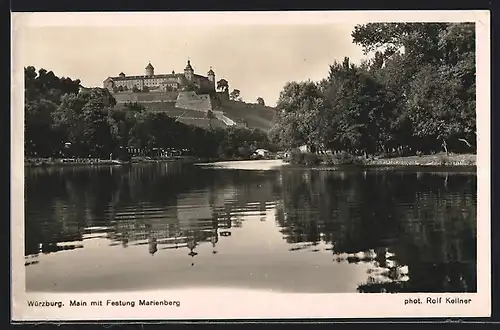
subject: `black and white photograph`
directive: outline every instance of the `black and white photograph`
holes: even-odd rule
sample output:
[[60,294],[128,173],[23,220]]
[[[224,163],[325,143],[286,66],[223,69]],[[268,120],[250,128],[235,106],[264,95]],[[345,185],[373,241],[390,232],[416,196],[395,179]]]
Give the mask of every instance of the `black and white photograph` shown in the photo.
[[244,12],[12,13],[12,36],[12,293],[13,320],[210,319],[381,317],[416,316],[462,317],[490,315],[490,100],[489,15],[488,11],[384,12]]

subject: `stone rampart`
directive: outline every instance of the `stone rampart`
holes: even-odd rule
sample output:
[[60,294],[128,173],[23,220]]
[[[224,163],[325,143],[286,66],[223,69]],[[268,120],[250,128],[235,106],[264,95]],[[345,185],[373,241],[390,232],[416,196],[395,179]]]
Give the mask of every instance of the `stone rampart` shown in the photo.
[[121,92],[115,93],[113,95],[118,103],[135,102],[144,103],[167,102],[174,102],[177,100],[177,96],[178,92],[138,92],[140,93],[132,92]]
[[175,105],[175,107],[185,109],[201,111],[205,111],[212,110],[212,106],[209,94],[198,95],[194,92],[179,92],[177,98]]

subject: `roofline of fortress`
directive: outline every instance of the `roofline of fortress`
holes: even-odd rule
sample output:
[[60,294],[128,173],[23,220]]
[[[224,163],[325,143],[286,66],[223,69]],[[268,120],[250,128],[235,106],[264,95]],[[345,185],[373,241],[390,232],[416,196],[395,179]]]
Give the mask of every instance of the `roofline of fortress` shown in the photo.
[[[211,66],[209,71],[206,76],[195,74],[193,68],[191,67],[190,60],[188,59],[186,68],[184,69],[184,73],[174,73],[174,71],[169,74],[163,74],[151,75],[151,76],[147,74],[130,76],[126,76],[122,73],[119,73],[124,75],[123,77],[119,76],[113,76],[115,77],[110,76],[102,81],[105,82],[111,80],[129,80],[144,79],[167,78],[174,78],[185,77],[186,70],[190,69],[194,77],[203,78],[209,80],[208,75],[214,75],[214,73]],[[152,69],[155,70],[150,61],[146,67],[146,70]]]
[[[126,76],[124,77],[117,76],[113,77],[110,76],[103,81],[106,81],[110,79],[113,80],[126,80],[145,79],[166,78],[174,78],[185,77],[185,73],[177,73],[173,74],[159,74],[150,76],[148,75]],[[194,74],[195,77],[208,79],[208,77],[206,76],[201,75],[197,74]]]

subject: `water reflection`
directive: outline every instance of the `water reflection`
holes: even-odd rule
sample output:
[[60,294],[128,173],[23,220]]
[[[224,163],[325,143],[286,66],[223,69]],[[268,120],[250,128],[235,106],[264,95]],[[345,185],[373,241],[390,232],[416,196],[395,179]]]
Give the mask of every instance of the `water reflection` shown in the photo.
[[[28,289],[50,291],[48,283],[58,282],[59,287],[87,290],[155,285],[227,285],[263,287],[275,290],[329,292],[476,292],[476,173],[440,173],[381,171],[342,171],[285,169],[273,171],[253,171],[218,169],[203,169],[176,163],[165,163],[120,167],[73,167],[54,169],[26,169],[26,229],[25,242]],[[101,265],[100,283],[62,262],[66,254],[84,263]],[[169,267],[169,280],[149,274],[149,284],[141,265],[150,265],[148,260],[157,260],[157,267]],[[75,281],[62,279],[53,269],[59,267],[71,276]],[[185,270],[183,259],[192,270],[199,269],[199,275]],[[119,269],[112,264],[120,264],[124,269]]]
[[324,171],[303,171],[301,177],[293,172],[283,173],[283,186],[282,203],[278,204],[277,220],[286,241],[294,245],[291,250],[310,250],[321,241],[331,244],[335,262],[365,263],[370,265],[368,281],[357,288],[361,292],[438,292],[442,291],[453,292],[476,291],[476,185],[475,176],[442,174],[374,172],[369,175],[354,173],[340,173]]

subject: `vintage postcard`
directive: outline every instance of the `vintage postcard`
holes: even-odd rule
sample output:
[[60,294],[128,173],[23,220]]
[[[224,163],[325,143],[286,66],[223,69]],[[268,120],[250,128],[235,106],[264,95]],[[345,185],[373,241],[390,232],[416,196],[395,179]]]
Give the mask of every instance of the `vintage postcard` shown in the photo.
[[390,11],[326,12],[222,12],[12,13],[12,219],[12,320],[17,321],[126,320],[188,320],[428,317],[490,317],[490,16],[488,11]]

